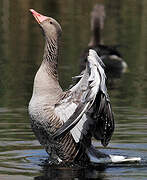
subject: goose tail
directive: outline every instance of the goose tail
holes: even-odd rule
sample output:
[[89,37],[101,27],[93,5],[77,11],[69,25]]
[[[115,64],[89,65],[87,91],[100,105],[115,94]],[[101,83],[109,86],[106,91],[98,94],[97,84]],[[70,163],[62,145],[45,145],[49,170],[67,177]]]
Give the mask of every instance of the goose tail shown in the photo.
[[125,163],[133,163],[140,162],[141,160],[141,158],[139,157],[131,157],[120,155],[109,155],[101,152],[96,149],[92,146],[88,149],[87,154],[89,158],[91,163],[98,164],[110,164],[111,162],[111,164],[115,163],[113,164],[118,163],[118,164]]

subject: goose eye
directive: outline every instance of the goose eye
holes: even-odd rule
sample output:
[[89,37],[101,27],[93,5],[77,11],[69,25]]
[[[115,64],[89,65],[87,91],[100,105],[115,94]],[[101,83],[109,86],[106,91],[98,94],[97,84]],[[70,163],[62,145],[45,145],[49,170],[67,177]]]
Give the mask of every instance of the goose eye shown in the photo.
[[50,24],[53,24],[52,20],[51,22],[50,20]]

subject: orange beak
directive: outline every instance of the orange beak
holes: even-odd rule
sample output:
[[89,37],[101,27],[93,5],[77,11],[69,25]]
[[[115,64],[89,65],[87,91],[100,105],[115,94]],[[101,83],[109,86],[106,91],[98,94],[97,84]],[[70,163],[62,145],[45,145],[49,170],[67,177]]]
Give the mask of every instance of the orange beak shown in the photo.
[[39,24],[43,22],[45,20],[49,18],[46,16],[44,16],[40,14],[34,10],[32,9],[30,9],[30,11],[35,18],[36,20]]

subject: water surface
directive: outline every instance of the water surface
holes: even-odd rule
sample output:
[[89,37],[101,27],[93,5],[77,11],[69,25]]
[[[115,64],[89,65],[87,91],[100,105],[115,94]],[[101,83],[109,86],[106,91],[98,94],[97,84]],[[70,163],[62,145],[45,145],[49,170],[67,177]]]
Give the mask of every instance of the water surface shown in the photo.
[[65,90],[71,82],[71,77],[75,75],[79,72],[79,57],[81,52],[88,44],[90,37],[90,12],[97,0],[91,0],[86,1],[60,0],[56,1],[50,0],[39,1],[27,0],[1,0],[0,17],[0,100],[0,179],[9,179],[13,180],[30,179],[40,180],[51,179],[84,179],[89,178],[105,180],[112,179],[124,179],[128,180],[141,179],[147,179],[147,129],[147,67],[147,1],[143,0],[139,1],[135,0],[122,0],[118,1],[112,0],[104,0],[98,1],[105,6],[106,14],[105,27],[103,33],[103,40],[105,44],[117,44],[121,45],[120,50],[129,67],[127,72],[119,79],[115,79],[109,91],[116,122],[116,128],[113,137],[109,146],[105,149],[97,142],[94,141],[95,146],[105,152],[112,154],[118,154],[141,157],[143,161],[139,164],[134,164],[112,165],[107,167],[87,168],[83,169],[75,168],[53,168],[43,165],[48,156],[38,143],[31,129],[27,111],[27,106],[32,93],[32,85],[34,76],[40,64],[43,53],[44,42],[38,26],[28,11],[29,8],[33,8],[43,14],[56,18],[62,26],[63,34],[61,43],[62,47],[60,53],[59,71],[60,83]]

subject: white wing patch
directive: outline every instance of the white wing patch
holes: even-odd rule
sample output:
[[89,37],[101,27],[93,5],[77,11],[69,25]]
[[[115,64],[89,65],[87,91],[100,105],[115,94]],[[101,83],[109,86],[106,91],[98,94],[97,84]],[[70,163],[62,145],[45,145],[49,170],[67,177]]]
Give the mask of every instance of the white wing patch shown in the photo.
[[87,119],[86,116],[86,114],[84,114],[81,119],[75,127],[70,131],[76,143],[78,143],[81,137],[82,133],[83,129],[84,130],[83,126]]
[[[77,107],[77,104],[76,104],[72,102],[68,103],[65,103],[56,107],[55,110],[56,115],[59,117],[60,117],[61,121],[62,119],[64,123],[67,121],[74,112]],[[82,132],[84,123],[86,122],[87,118],[86,119],[86,115],[85,113],[75,127],[71,130],[70,131],[76,143],[78,143],[80,139]]]
[[77,107],[77,105],[75,103],[71,102],[66,102],[68,103],[63,103],[55,108],[55,113],[56,113],[59,118],[60,116],[61,121],[62,119],[64,123],[66,122],[73,113]]

